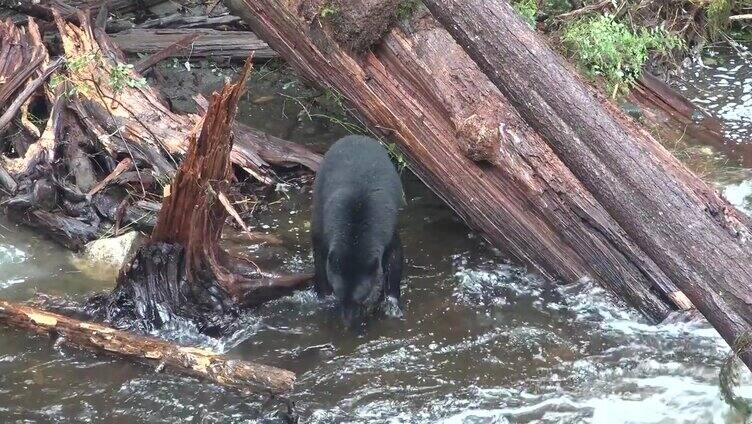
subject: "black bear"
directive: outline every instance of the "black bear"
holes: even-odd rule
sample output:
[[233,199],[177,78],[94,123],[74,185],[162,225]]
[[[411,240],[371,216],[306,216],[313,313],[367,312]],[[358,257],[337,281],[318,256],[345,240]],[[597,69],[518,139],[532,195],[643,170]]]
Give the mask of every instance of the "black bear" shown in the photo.
[[333,294],[341,302],[346,321],[372,313],[386,296],[389,312],[399,315],[398,303],[403,262],[402,246],[397,231],[397,215],[400,208],[405,203],[400,179],[386,151],[377,140],[362,136],[347,136],[336,142],[326,154],[317,174],[313,189],[313,201],[311,230],[315,268],[316,290],[321,295]]

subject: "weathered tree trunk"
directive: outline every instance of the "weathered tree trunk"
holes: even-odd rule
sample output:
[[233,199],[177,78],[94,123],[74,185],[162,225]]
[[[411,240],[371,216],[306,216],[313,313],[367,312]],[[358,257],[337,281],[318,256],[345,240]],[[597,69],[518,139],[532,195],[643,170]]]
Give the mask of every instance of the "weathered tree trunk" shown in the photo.
[[172,321],[187,319],[194,323],[202,333],[213,335],[228,334],[237,326],[237,308],[253,306],[308,286],[311,276],[275,277],[262,276],[255,265],[230,257],[220,248],[220,240],[224,224],[230,215],[237,216],[226,196],[233,176],[231,153],[233,146],[232,122],[251,67],[250,59],[239,76],[239,82],[225,86],[220,93],[214,93],[202,121],[201,132],[192,134],[188,142],[189,148],[170,185],[166,187],[161,208],[150,240],[121,271],[115,289],[105,304],[106,319],[119,327],[149,330],[162,327]]
[[295,381],[295,374],[286,370],[241,360],[231,359],[206,349],[179,346],[154,338],[133,334],[95,323],[81,321],[35,308],[0,300],[0,323],[41,334],[45,334],[54,337],[65,345],[129,359],[207,380],[222,386],[259,393],[282,394],[292,391]]
[[[506,1],[462,0],[425,0],[426,4],[501,91],[507,96],[526,122],[542,135],[558,156],[628,234],[690,299],[730,345],[734,346],[740,336],[748,337],[752,328],[752,244],[750,240],[750,220],[734,208],[713,189],[691,173],[650,135],[582,82],[561,57],[557,54],[521,20]],[[747,345],[739,354],[752,370],[752,349]]]
[[354,53],[338,44],[327,21],[317,16],[324,2],[305,0],[229,0],[227,4],[285,59],[311,80],[334,89],[350,101],[374,127],[391,134],[408,158],[414,172],[446,201],[469,225],[502,251],[553,279],[571,282],[584,278],[593,278],[653,318],[660,319],[672,309],[690,307],[689,302],[648,254],[642,250],[556,155],[548,145],[519,115],[515,109],[443,28],[428,14],[421,10],[387,34],[380,44],[362,54]]

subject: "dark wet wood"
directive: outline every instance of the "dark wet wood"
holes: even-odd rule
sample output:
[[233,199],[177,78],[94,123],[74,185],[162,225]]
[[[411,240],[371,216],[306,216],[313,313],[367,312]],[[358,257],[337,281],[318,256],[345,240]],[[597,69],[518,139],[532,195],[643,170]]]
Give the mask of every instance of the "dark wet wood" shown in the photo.
[[72,318],[23,305],[0,300],[0,323],[17,328],[52,337],[64,345],[148,364],[157,369],[165,368],[176,373],[184,374],[212,382],[219,385],[256,393],[283,394],[292,391],[296,379],[295,374],[289,371],[238,359],[233,359],[206,349],[176,345],[159,339],[122,331],[104,325],[77,320]]
[[0,118],[0,132],[2,132],[21,110],[22,106],[42,85],[46,83],[49,77],[60,68],[63,62],[63,58],[58,58],[43,70],[38,77],[26,84],[23,90],[14,96],[13,100],[5,109]]
[[6,194],[11,195],[15,194],[17,189],[18,189],[18,185],[14,178],[9,174],[4,165],[0,162],[0,186],[5,193]]
[[[732,206],[714,189],[695,176],[645,131],[579,79],[567,63],[522,21],[506,1],[490,2],[482,0],[425,0],[427,5],[520,113],[523,119],[539,133],[567,166],[635,242],[673,281],[733,348],[739,337],[748,337],[752,330],[752,248],[749,218]],[[752,370],[752,350],[748,345],[739,355]]]
[[310,80],[341,93],[370,123],[373,128],[391,136],[405,154],[413,171],[470,225],[504,253],[551,279],[567,282],[588,278],[594,279],[651,317],[661,319],[673,308],[687,307],[679,290],[647,253],[643,251],[557,156],[544,139],[523,120],[509,101],[480,70],[448,33],[428,14],[420,9],[410,20],[391,30],[380,43],[364,54],[354,55],[338,44],[321,22],[300,12],[309,6],[308,1],[254,0],[232,0],[227,3],[233,12],[241,17],[289,63]]

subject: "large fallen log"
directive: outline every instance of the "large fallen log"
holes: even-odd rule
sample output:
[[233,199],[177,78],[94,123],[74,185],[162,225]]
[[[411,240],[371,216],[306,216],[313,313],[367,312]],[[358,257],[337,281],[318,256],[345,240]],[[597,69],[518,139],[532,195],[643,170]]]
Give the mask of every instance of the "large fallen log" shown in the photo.
[[[669,276],[732,347],[736,346],[737,340],[752,334],[752,248],[749,218],[734,208],[715,190],[696,177],[651,136],[579,79],[562,57],[555,52],[522,21],[506,1],[462,0],[425,0],[426,4],[501,91],[508,97],[525,121],[541,134],[558,156],[637,244]],[[752,370],[752,349],[747,342],[739,354]]]
[[222,31],[211,29],[146,29],[136,28],[115,33],[109,35],[123,52],[131,54],[142,53],[149,54],[161,51],[176,42],[188,36],[196,35],[197,39],[190,44],[191,45],[183,51],[176,52],[171,56],[178,57],[199,58],[203,57],[243,59],[253,55],[254,60],[266,60],[277,57],[277,53],[257,37],[253,32],[245,31]]
[[425,11],[418,10],[409,21],[398,24],[372,50],[359,54],[339,45],[328,20],[319,16],[322,2],[303,0],[228,0],[227,5],[286,60],[310,80],[336,90],[354,105],[373,127],[391,135],[408,158],[413,171],[448,203],[467,223],[503,252],[552,279],[568,282],[591,277],[651,317],[661,320],[671,309],[690,307],[689,302],[648,254],[640,248],[554,153],[544,140],[520,117],[515,109],[443,28]]
[[148,364],[156,368],[162,368],[207,380],[219,385],[256,393],[282,394],[292,391],[295,380],[295,374],[286,370],[227,357],[206,349],[179,346],[151,337],[142,336],[94,323],[81,321],[61,315],[22,305],[0,300],[0,323],[6,325],[53,337],[64,345],[128,359]]

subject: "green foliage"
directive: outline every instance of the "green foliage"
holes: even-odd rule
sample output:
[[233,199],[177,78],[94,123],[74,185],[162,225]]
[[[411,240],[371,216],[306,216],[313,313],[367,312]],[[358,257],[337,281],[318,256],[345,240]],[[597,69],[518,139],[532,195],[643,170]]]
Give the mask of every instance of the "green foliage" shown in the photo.
[[574,60],[589,78],[603,77],[610,92],[616,94],[621,90],[627,90],[635,83],[651,53],[666,53],[673,49],[683,47],[683,41],[676,37],[668,34],[663,28],[653,29],[642,28],[635,32],[624,23],[618,22],[611,15],[602,15],[577,21],[565,27],[562,36],[562,42],[565,50]]
[[65,79],[62,75],[56,73],[51,76],[51,77],[48,83],[49,89],[54,92],[54,91],[60,84],[64,83]]
[[388,143],[381,140],[382,143],[386,149],[392,161],[395,165],[400,173],[406,168],[408,164],[406,159],[397,146],[393,143]]
[[323,6],[319,12],[319,16],[323,19],[329,18],[334,16],[338,14],[339,13],[339,9],[337,7],[330,4],[327,4]]
[[538,6],[536,0],[518,0],[513,2],[512,6],[525,22],[533,28],[535,27],[536,21],[536,16],[538,12]]
[[719,38],[722,33],[728,29],[730,23],[729,19],[732,9],[732,0],[710,0],[705,6],[707,21],[706,28],[711,39],[715,40]]
[[396,15],[399,20],[405,20],[410,18],[415,12],[421,4],[421,0],[403,0],[398,6],[396,11]]
[[116,93],[122,91],[126,86],[132,88],[138,88],[146,86],[148,82],[143,78],[136,78],[132,71],[134,65],[128,64],[119,63],[110,71],[109,78],[109,83],[111,87]]
[[78,72],[86,66],[92,63],[99,58],[98,54],[93,52],[89,52],[84,55],[77,57],[67,58],[65,65],[68,70],[72,72]]

